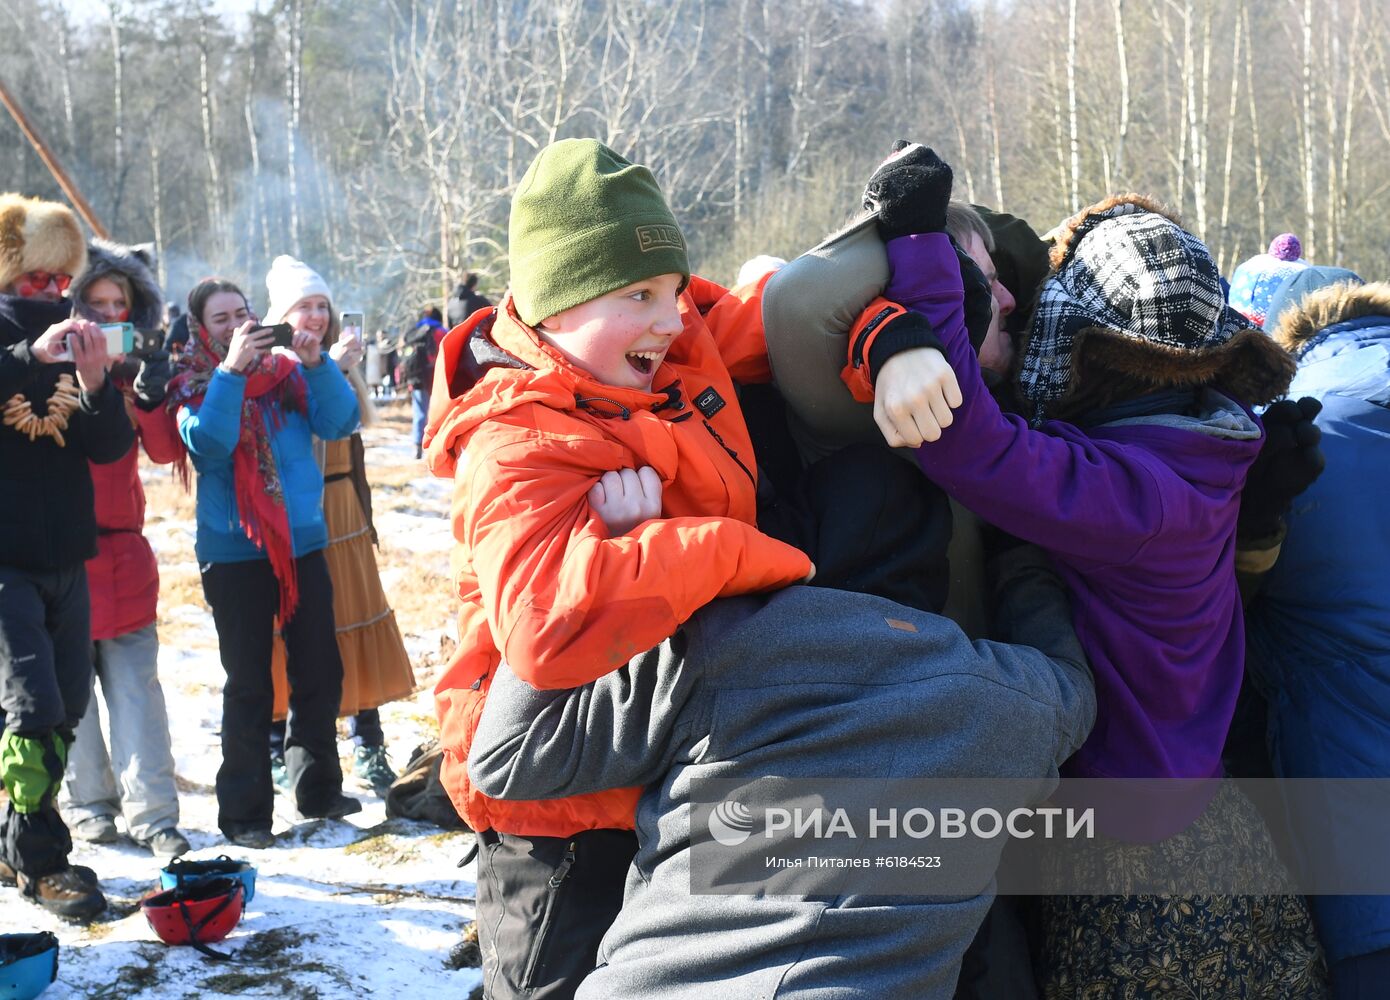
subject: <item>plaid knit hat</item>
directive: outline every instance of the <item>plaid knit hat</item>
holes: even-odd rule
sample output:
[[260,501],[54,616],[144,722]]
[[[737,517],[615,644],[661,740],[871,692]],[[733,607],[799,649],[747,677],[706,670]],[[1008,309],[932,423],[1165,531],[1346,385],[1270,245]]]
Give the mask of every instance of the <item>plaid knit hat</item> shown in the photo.
[[1035,405],[1038,420],[1056,410],[1085,380],[1119,373],[1156,389],[1217,384],[1245,403],[1267,403],[1285,392],[1294,371],[1292,359],[1224,302],[1219,273],[1205,245],[1153,202],[1138,195],[1120,195],[1083,211],[1062,226],[1052,250],[1052,273],[1040,291],[1018,381],[1021,392]]
[[1268,308],[1271,297],[1285,279],[1310,265],[1301,257],[1301,243],[1293,233],[1284,233],[1274,238],[1266,252],[1250,258],[1237,267],[1232,276],[1229,297],[1229,304],[1253,323],[1264,327],[1268,314]]
[[521,319],[532,327],[551,316],[625,286],[663,274],[677,273],[688,279],[690,273],[685,240],[651,172],[593,139],[564,139],[545,147],[529,167],[512,201],[509,228],[512,296]]

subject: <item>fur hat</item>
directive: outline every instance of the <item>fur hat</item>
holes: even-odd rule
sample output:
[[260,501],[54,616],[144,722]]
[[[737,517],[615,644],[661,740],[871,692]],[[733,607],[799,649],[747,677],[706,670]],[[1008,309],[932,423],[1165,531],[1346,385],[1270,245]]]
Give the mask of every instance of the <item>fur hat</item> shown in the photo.
[[1084,383],[1088,388],[1117,375],[1151,390],[1215,384],[1247,404],[1266,403],[1284,394],[1295,370],[1292,358],[1225,303],[1218,271],[1205,245],[1152,200],[1131,194],[1115,196],[1083,211],[1061,226],[1051,252],[1052,272],[1040,291],[1018,379],[1020,391],[1035,405],[1039,419],[1059,410]]
[[1301,243],[1293,233],[1284,233],[1274,238],[1267,252],[1250,258],[1237,267],[1232,276],[1229,298],[1230,305],[1252,322],[1261,326],[1265,326],[1270,298],[1285,278],[1309,266],[1301,255]]
[[275,324],[281,322],[288,311],[302,299],[321,294],[332,303],[332,294],[325,280],[308,265],[290,255],[280,255],[275,258],[266,277],[266,283],[269,296],[269,305],[262,321],[267,324]]
[[47,271],[79,276],[86,265],[86,244],[76,217],[65,205],[22,196],[16,193],[0,194],[0,288],[8,287],[22,274],[32,271]]
[[123,245],[95,237],[88,245],[88,267],[73,283],[69,294],[79,312],[87,314],[83,302],[87,290],[99,279],[120,276],[129,284],[132,297],[129,321],[140,330],[157,330],[163,328],[163,295],[154,273],[155,257],[153,244]]

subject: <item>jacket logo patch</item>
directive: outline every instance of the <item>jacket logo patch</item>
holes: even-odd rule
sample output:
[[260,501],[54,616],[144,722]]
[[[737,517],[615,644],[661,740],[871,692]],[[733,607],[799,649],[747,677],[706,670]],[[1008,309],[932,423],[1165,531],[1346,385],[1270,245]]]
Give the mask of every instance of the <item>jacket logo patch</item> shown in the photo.
[[919,630],[916,625],[910,622],[899,619],[889,618],[885,617],[885,622],[890,628],[901,631],[912,633],[917,633]]
[[695,397],[694,402],[696,407],[706,419],[710,419],[727,405],[726,403],[713,387],[708,387]]
[[685,246],[679,227],[668,225],[647,225],[637,227],[636,232],[640,250],[644,253],[664,249],[684,250]]

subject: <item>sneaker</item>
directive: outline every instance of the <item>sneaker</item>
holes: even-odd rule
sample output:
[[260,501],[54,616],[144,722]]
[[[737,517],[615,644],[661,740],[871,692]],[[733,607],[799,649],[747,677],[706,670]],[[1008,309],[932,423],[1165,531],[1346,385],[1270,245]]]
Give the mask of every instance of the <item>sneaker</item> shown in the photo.
[[270,756],[272,780],[277,789],[287,791],[290,787],[290,782],[283,752],[272,751]]
[[106,908],[106,900],[99,887],[70,866],[64,870],[32,879],[22,873],[18,874],[18,883],[21,893],[33,902],[57,916],[76,921],[89,921]]
[[113,818],[105,815],[94,815],[77,820],[71,827],[72,833],[78,838],[91,843],[106,844],[115,842],[118,838],[118,831]]
[[321,805],[317,804],[306,807],[301,804],[298,808],[299,815],[306,819],[335,819],[359,812],[362,808],[361,803],[358,799],[338,793],[335,799],[331,799]]
[[372,787],[378,795],[383,795],[398,776],[391,767],[384,746],[358,746],[354,752],[354,774]]
[[158,831],[145,839],[137,841],[141,846],[147,848],[156,858],[167,859],[174,859],[186,853],[191,849],[191,845],[184,835],[174,827],[169,827]]
[[230,843],[236,846],[257,850],[269,849],[275,845],[276,841],[275,835],[269,829],[255,828],[224,832],[225,839]]

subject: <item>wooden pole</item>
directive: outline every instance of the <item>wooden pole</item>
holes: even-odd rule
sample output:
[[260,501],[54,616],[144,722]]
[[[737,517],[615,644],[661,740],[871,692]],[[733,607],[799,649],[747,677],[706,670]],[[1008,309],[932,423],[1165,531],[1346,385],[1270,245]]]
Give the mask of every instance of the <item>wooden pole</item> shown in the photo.
[[30,123],[6,86],[0,80],[0,99],[65,194],[96,236],[109,239],[109,234],[97,217],[88,203]]

